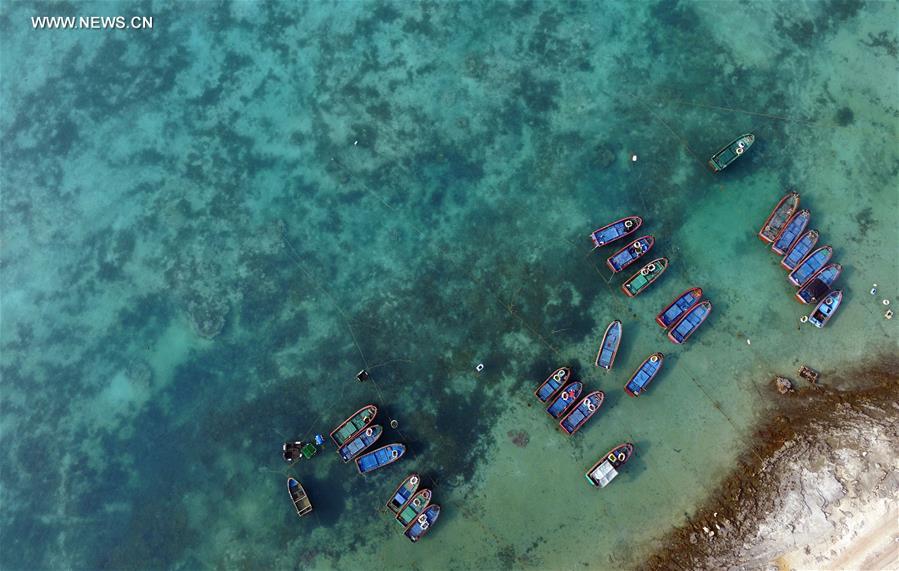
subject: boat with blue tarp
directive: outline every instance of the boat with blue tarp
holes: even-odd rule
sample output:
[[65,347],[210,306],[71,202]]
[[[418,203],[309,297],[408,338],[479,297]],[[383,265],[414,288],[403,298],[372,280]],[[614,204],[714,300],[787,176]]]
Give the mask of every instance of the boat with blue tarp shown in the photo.
[[807,226],[810,220],[810,210],[804,209],[795,214],[787,223],[772,245],[772,251],[781,256],[785,255],[799,238]]
[[401,509],[418,489],[420,484],[420,476],[416,473],[410,473],[401,483],[397,488],[385,506],[396,515]]
[[597,248],[607,245],[629,235],[634,232],[642,225],[643,221],[641,217],[637,216],[628,216],[595,230],[591,235],[592,240]]
[[413,542],[417,542],[433,527],[439,516],[441,508],[439,504],[431,504],[420,514],[416,518],[405,530],[404,535]]
[[395,518],[397,522],[405,528],[428,506],[432,498],[432,491],[426,488],[416,492],[397,514]]
[[782,267],[790,271],[794,270],[799,263],[803,260],[814,247],[818,241],[819,235],[816,230],[809,230],[796,242],[784,257],[781,262]]
[[330,434],[332,440],[338,449],[344,445],[347,441],[353,437],[361,430],[365,429],[373,420],[377,413],[377,406],[370,404],[361,408],[335,428]]
[[667,329],[671,325],[677,321],[685,312],[691,309],[700,302],[702,295],[702,289],[698,287],[694,287],[686,290],[682,293],[656,316],[656,321],[663,329]]
[[576,432],[597,412],[604,401],[604,395],[603,391],[595,391],[587,394],[584,398],[563,417],[559,424],[562,431],[569,435],[573,435]]
[[668,334],[669,340],[676,344],[681,344],[687,341],[692,334],[698,329],[711,313],[712,305],[708,300],[705,300],[688,311],[673,325]]
[[649,251],[652,247],[654,243],[654,237],[649,235],[638,238],[615,253],[607,259],[607,266],[611,269],[613,273],[617,273],[623,270],[635,262]]
[[624,389],[631,397],[637,397],[645,391],[661,369],[664,361],[664,354],[657,352],[651,355],[639,366],[625,386]]
[[714,173],[718,173],[724,169],[732,163],[751,147],[755,140],[755,136],[751,133],[747,133],[742,135],[721,149],[710,158],[708,165]]
[[831,246],[823,246],[807,256],[788,276],[788,280],[795,286],[800,287],[804,285],[812,275],[824,266],[829,261],[833,254],[833,250]]
[[377,425],[371,425],[361,431],[337,451],[345,463],[353,459],[377,441],[383,433],[383,427]]
[[394,443],[382,447],[370,452],[364,454],[355,460],[358,471],[362,474],[366,474],[373,471],[388,465],[398,460],[404,455],[406,448],[403,444]]
[[595,362],[596,366],[609,370],[612,368],[622,337],[622,323],[618,320],[614,320],[606,328]]
[[581,393],[583,388],[583,383],[576,381],[566,386],[563,390],[546,409],[547,413],[555,419],[559,419],[568,408],[574,404]]
[[814,310],[808,317],[808,321],[816,327],[821,328],[830,320],[841,304],[844,293],[840,290],[832,292],[819,303]]
[[644,291],[651,285],[664,273],[670,263],[666,257],[662,257],[651,261],[623,283],[620,289],[629,297],[635,297]]
[[820,269],[797,291],[796,296],[799,301],[805,304],[816,302],[821,299],[830,291],[833,284],[838,278],[842,270],[842,266],[837,263],[830,263]]
[[556,370],[535,390],[535,394],[541,402],[547,402],[563,385],[569,381],[572,372],[569,367],[563,366]]
[[770,243],[774,242],[787,222],[798,208],[800,197],[798,193],[794,192],[789,192],[777,204],[765,222],[758,234],[759,238],[765,242]]
[[586,478],[591,485],[603,488],[610,483],[618,474],[618,470],[631,458],[634,452],[634,446],[630,443],[622,443],[611,450],[586,472]]

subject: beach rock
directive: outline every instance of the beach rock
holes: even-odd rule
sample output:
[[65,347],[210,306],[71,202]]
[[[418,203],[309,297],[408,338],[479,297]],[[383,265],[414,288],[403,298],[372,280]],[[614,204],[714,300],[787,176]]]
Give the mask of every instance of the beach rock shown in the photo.
[[776,377],[776,385],[777,389],[780,394],[786,394],[790,393],[794,391],[793,385],[790,379],[783,377]]
[[507,434],[511,441],[514,445],[520,448],[524,448],[528,445],[529,441],[529,435],[526,431],[522,430],[514,431],[510,430]]

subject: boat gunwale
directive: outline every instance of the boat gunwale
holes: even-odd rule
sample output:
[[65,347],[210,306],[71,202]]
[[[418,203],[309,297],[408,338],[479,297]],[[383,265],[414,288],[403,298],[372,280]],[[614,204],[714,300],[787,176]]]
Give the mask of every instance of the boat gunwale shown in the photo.
[[[341,446],[337,450],[338,455],[340,456],[344,463],[348,463],[363,453],[377,442],[384,433],[384,428],[379,424],[369,424],[369,425],[358,431],[354,436],[350,438]],[[352,456],[344,458],[341,452],[346,446],[360,436],[364,430],[371,429],[374,431],[376,428],[380,430],[371,442],[358,451]]]
[[[423,511],[429,506],[433,497],[433,491],[428,488],[423,488],[413,493],[407,501],[396,513],[395,518],[404,528],[413,522],[414,519],[408,523],[403,523],[400,517],[402,513],[411,503],[414,499],[427,492],[428,497],[421,509]],[[417,517],[421,512],[415,515]]]
[[799,283],[793,276],[798,270],[804,266],[806,262],[818,253],[827,249],[828,253],[819,270],[828,264],[833,255],[833,247],[830,245],[825,245],[813,250],[800,262],[796,266],[788,275],[787,278],[790,283],[796,287],[801,289],[811,278],[817,270],[808,276],[806,278],[802,283]]
[[[711,302],[707,299],[700,302],[684,313],[671,327],[668,331],[668,336],[669,340],[678,345],[684,344],[692,335],[705,321],[711,313],[713,307]],[[673,336],[673,333],[679,324],[691,313],[704,304],[708,304],[708,309],[700,322],[693,326],[693,327],[681,341],[677,341]]]
[[[534,391],[534,395],[543,403],[550,401],[558,392],[569,381],[572,374],[572,368],[566,365],[555,369],[538,388]],[[540,390],[552,380],[554,375],[560,370],[566,370],[566,375],[560,382],[559,386],[548,396],[546,400],[542,400],[539,395]]]
[[725,151],[731,148],[734,144],[738,143],[741,139],[748,138],[751,140],[744,151],[749,149],[755,142],[755,137],[754,133],[750,132],[741,135],[724,146],[716,152],[712,154],[710,158],[707,162],[713,172],[717,173],[722,171],[735,161],[739,156],[735,158],[722,167],[718,167],[716,158],[721,156]]
[[[597,390],[589,393],[581,398],[580,402],[564,415],[560,420],[558,424],[559,428],[568,436],[573,436],[581,428],[597,413],[604,402],[605,394],[602,390]],[[597,396],[599,401],[594,410],[587,415],[571,432],[565,429],[563,423],[576,410],[591,396]]]
[[604,455],[590,468],[586,472],[587,479],[597,488],[602,488],[590,475],[600,465],[607,460],[608,456],[612,454],[620,448],[626,448],[626,456],[625,460],[621,462],[621,466],[627,463],[633,455],[635,448],[633,444],[629,442],[623,442],[612,448]]
[[[668,269],[670,262],[667,257],[664,256],[647,262],[643,267],[638,270],[620,286],[622,291],[629,297],[635,297],[647,289]],[[634,293],[631,293],[626,287],[641,274],[642,270],[655,263],[657,263],[662,266],[661,270],[653,275],[644,286]]]
[[[590,236],[596,248],[600,248],[609,245],[633,233],[642,226],[643,220],[641,216],[637,215],[629,215],[597,229],[592,232]],[[629,219],[637,219],[634,228],[607,242],[600,244],[595,239],[596,234],[614,226],[615,225],[625,221]]]
[[832,262],[828,261],[825,265],[818,269],[794,294],[798,301],[806,305],[810,304],[815,300],[809,301],[805,301],[799,294],[807,289],[810,284],[814,282],[815,279],[818,279],[819,274],[832,267],[836,270],[836,274],[830,283],[827,284],[829,289],[833,289],[831,287],[841,275],[843,268],[841,264],[837,262]]
[[[634,371],[624,386],[624,390],[632,397],[637,398],[644,392],[647,387],[651,385],[655,378],[661,370],[663,366],[665,357],[663,353],[657,351],[649,355]],[[650,360],[655,355],[659,356],[660,363],[656,370],[652,374],[641,390],[640,394],[634,394],[628,387],[631,381],[633,381],[635,377]]]
[[[621,321],[616,319],[614,320],[608,325],[600,343],[599,348],[595,361],[595,366],[603,368],[608,371],[612,369],[617,353],[619,349],[623,334],[623,327]],[[616,324],[618,325],[619,333],[608,367],[605,367],[599,363],[602,352],[605,346],[605,342],[612,328]]]
[[[368,427],[372,423],[378,412],[378,408],[376,404],[370,403],[362,407],[344,420],[340,425],[330,432],[329,436],[335,444],[339,450],[344,444],[354,438],[362,430]],[[370,407],[374,409],[372,414],[368,421],[361,428],[357,430],[345,439],[344,442],[338,443],[334,435],[356,417],[360,413]]]
[[[800,196],[798,192],[790,191],[782,197],[766,219],[763,225],[757,235],[764,242],[770,244],[774,243],[777,239],[769,239],[762,234],[768,226],[779,209],[788,199],[795,196],[796,203],[793,208],[788,218],[792,217],[792,214],[799,208],[800,200]],[[787,221],[783,223],[786,225]],[[778,231],[778,236],[780,232]]]
[[[783,257],[780,263],[783,268],[790,272],[794,271],[798,267],[800,266],[805,259],[815,248],[820,238],[820,234],[815,228],[804,232]],[[809,247],[809,252],[804,256],[791,268],[786,265],[786,260],[802,240],[808,235],[812,235],[812,241]]]
[[824,327],[830,320],[842,304],[843,296],[843,290],[832,290],[819,302],[816,305],[812,312],[810,312],[809,317],[810,322],[813,315],[818,312],[819,308],[832,297],[836,297],[836,305],[830,313],[826,315],[823,321],[820,321],[820,325],[816,323],[812,322],[812,325],[820,329]]
[[583,391],[583,381],[573,381],[564,388],[562,392],[567,392],[568,388],[575,385],[579,385],[577,388],[577,394],[573,397],[571,402],[562,408],[557,417],[555,416],[549,411],[561,397],[560,393],[545,409],[546,413],[550,415],[554,420],[558,420],[565,415],[569,408],[579,400]]
[[[288,491],[296,512],[299,517],[304,517],[313,511],[313,506],[311,501],[301,482],[297,479],[291,476],[288,476],[287,481]],[[304,498],[309,502],[308,508],[301,512],[296,503],[293,496],[293,492],[290,483],[292,481],[296,482],[299,489],[303,494]]]
[[[366,454],[361,455],[354,459],[358,472],[362,475],[366,475],[389,465],[399,460],[404,456],[406,449],[405,444],[399,443],[391,443],[365,453]],[[402,451],[395,458],[391,458],[386,462],[375,467],[365,472],[361,470],[360,462],[361,458],[392,446],[396,446],[401,447]]]
[[[772,251],[780,256],[784,256],[791,248],[803,235],[810,222],[811,213],[809,209],[802,209],[795,212],[784,225],[783,227],[775,238],[771,243],[771,247]],[[776,248],[777,243],[784,233],[794,220],[804,213],[807,213],[805,217],[806,221],[794,239],[786,248],[780,249]]]
[[[674,322],[678,321],[682,315],[689,311],[694,307],[701,302],[703,291],[701,287],[695,286],[687,289],[674,298],[672,302],[657,314],[656,319],[656,323],[661,327],[666,330],[670,328]],[[666,326],[662,320],[663,316],[684,296],[691,291],[697,291],[699,295],[696,295],[692,304],[684,310],[682,314],[670,324]]]
[[[615,274],[622,272],[648,253],[654,245],[655,240],[653,235],[649,234],[636,238],[609,256],[606,261],[607,267]],[[612,264],[611,260],[629,248],[633,246],[634,243],[645,239],[648,242],[647,247],[638,255],[616,270]]]
[[438,520],[441,509],[440,504],[432,503],[420,513],[425,513],[429,510],[436,507],[437,511],[433,520],[429,520],[429,526],[425,529],[415,538],[409,536],[408,533],[415,524],[417,520],[417,518],[411,522],[404,530],[404,536],[414,543],[418,541],[426,535],[430,530],[435,522]]

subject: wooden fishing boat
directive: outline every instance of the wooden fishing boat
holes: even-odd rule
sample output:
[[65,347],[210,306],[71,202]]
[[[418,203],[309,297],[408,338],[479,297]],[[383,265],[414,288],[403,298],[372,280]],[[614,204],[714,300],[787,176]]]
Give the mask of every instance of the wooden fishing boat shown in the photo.
[[583,385],[580,381],[576,381],[566,386],[563,390],[551,403],[546,410],[549,415],[558,420],[568,408],[574,404],[582,392]]
[[361,408],[343,422],[329,434],[336,447],[339,448],[361,430],[367,427],[373,420],[377,413],[377,406],[370,404]]
[[555,371],[535,390],[535,394],[541,402],[547,402],[570,378],[572,370],[568,367],[561,367]]
[[404,528],[408,526],[429,504],[432,498],[432,491],[426,488],[420,490],[413,495],[399,511],[395,518]]
[[388,465],[398,460],[404,455],[406,448],[403,444],[394,443],[382,447],[358,457],[355,461],[358,471],[362,474],[366,474],[373,471]]
[[784,257],[781,262],[782,267],[790,271],[794,270],[798,265],[808,254],[814,247],[818,241],[819,235],[816,230],[810,230],[805,233],[792,247]]
[[618,474],[618,470],[630,459],[634,452],[634,446],[630,443],[622,443],[611,450],[586,472],[586,478],[593,486],[604,487],[610,483]]
[[622,336],[622,323],[618,320],[614,320],[606,328],[595,362],[596,366],[609,370],[611,369],[618,351]]
[[795,192],[788,193],[780,200],[766,220],[758,235],[760,239],[767,243],[772,243],[777,237],[790,218],[797,209],[799,204],[799,194]]
[[708,162],[708,164],[712,171],[716,173],[721,171],[746,152],[755,141],[755,136],[751,133],[747,133],[742,135],[724,147],[712,156]]
[[634,297],[644,291],[660,277],[664,273],[670,263],[666,257],[662,257],[651,261],[642,268],[622,284],[621,289],[628,297]]
[[613,222],[594,231],[591,235],[591,239],[597,248],[604,246],[623,238],[634,232],[642,225],[643,221],[641,217],[637,216],[629,216]]
[[694,287],[686,290],[682,293],[656,316],[656,321],[663,329],[667,329],[671,325],[677,321],[685,312],[693,308],[700,300],[702,296],[702,289],[698,287]]
[[411,497],[415,494],[419,487],[420,483],[420,476],[416,473],[410,473],[401,483],[397,488],[386,505],[389,510],[395,514],[398,513]]
[[810,254],[788,275],[788,279],[794,286],[801,287],[808,281],[811,276],[825,265],[831,259],[833,252],[832,247],[828,246],[824,246],[819,248]]
[[638,238],[615,253],[607,259],[607,266],[611,269],[613,273],[617,273],[623,270],[635,262],[649,251],[653,247],[655,237],[648,235]]
[[576,432],[597,412],[604,401],[604,393],[601,391],[595,391],[588,394],[574,407],[565,415],[559,423],[561,430],[567,434],[572,435]]
[[664,355],[658,352],[651,355],[639,366],[623,389],[631,396],[636,397],[645,392],[650,384],[661,369],[664,361]]
[[307,515],[313,511],[312,504],[308,497],[304,488],[295,478],[289,477],[287,480],[288,491],[298,516],[302,517]]
[[708,317],[712,309],[712,304],[707,300],[705,300],[685,313],[672,327],[668,333],[669,340],[676,344],[681,344],[687,341],[692,334],[697,330]]
[[339,449],[338,453],[345,463],[353,459],[377,441],[383,433],[383,427],[377,425],[371,425],[362,430]]
[[833,284],[841,274],[842,266],[837,263],[831,263],[826,265],[820,269],[808,280],[804,286],[797,291],[796,296],[799,301],[805,304],[817,302],[822,298],[830,291]]
[[840,289],[831,293],[820,302],[809,316],[807,320],[816,327],[821,328],[830,320],[841,304],[843,296],[843,293]]
[[805,230],[810,220],[810,211],[805,208],[792,216],[773,243],[771,247],[774,252],[781,256],[785,255],[796,242]]
[[439,504],[431,504],[420,514],[409,525],[403,534],[414,543],[420,540],[431,528],[437,520],[439,516],[441,508]]

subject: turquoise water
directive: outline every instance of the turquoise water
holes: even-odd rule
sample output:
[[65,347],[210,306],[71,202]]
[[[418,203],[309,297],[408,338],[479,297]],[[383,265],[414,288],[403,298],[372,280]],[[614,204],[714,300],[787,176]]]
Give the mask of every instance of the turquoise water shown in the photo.
[[[2,5],[2,241],[0,565],[4,568],[360,568],[364,565],[426,569],[632,567],[724,477],[766,407],[770,377],[809,362],[825,374],[897,349],[896,321],[883,320],[881,298],[896,301],[897,285],[897,9],[894,3],[585,3],[407,3],[347,2],[288,4],[14,4]],[[795,188],[843,270],[844,308],[823,331],[798,326],[802,310],[776,261],[754,234],[787,188]],[[325,432],[368,401],[399,422],[380,442],[406,441],[409,457],[364,479],[329,453],[290,468],[279,457],[282,440]],[[593,253],[587,236],[596,226],[630,213],[640,214],[672,267],[646,294],[627,300],[603,266],[612,248]],[[539,408],[531,392],[559,364],[570,364],[588,388],[607,391],[600,414],[572,439],[562,436]],[[416,546],[380,510],[403,475],[421,471],[445,511],[432,532]],[[715,309],[703,328],[682,348],[668,342],[652,318],[672,297],[693,284],[702,286]],[[154,15],[154,30],[31,30],[30,15]],[[638,453],[611,487],[596,491],[582,475],[598,457],[623,439],[634,442]],[[749,154],[717,177],[703,166],[708,154],[747,130],[759,137]],[[620,388],[643,358],[660,349],[666,366],[647,394],[630,400]],[[615,317],[624,323],[624,339],[613,372],[599,372],[592,365],[604,326]],[[316,508],[313,516],[299,521],[284,491],[287,474],[303,481]],[[372,370],[373,383],[351,380],[362,366]],[[528,434],[524,448],[512,442],[520,429]]]

